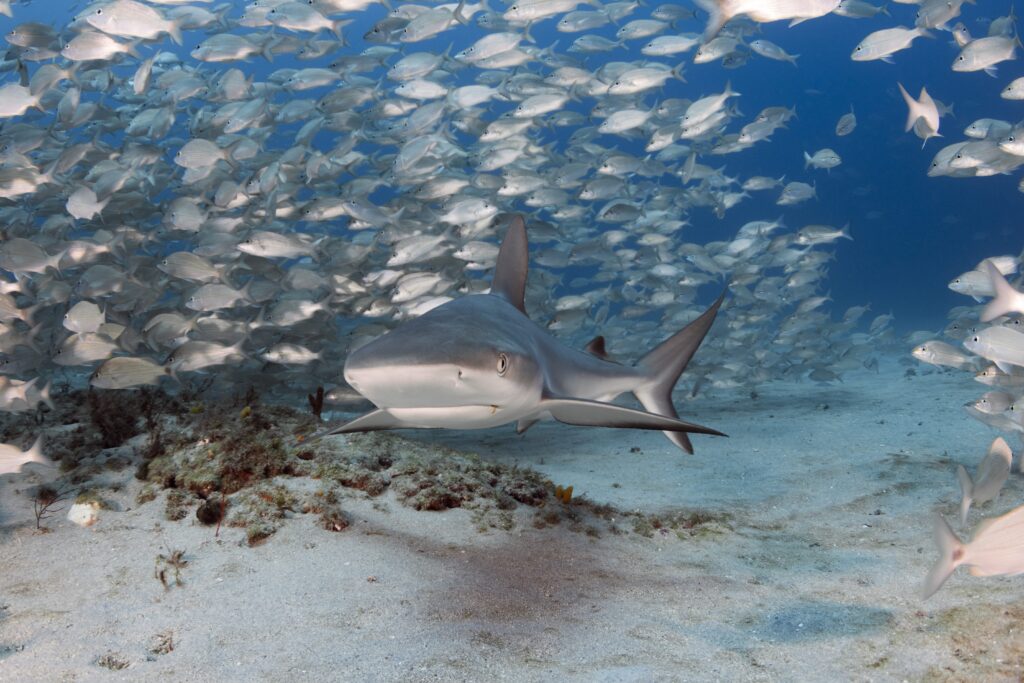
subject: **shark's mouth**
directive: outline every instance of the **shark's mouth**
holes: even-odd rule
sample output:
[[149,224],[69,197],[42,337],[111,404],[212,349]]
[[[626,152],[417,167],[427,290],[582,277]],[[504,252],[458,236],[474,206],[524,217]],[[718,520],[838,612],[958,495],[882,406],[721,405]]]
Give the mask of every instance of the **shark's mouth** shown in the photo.
[[417,427],[467,429],[493,427],[516,420],[518,416],[509,415],[499,404],[470,404],[468,405],[392,408],[386,408],[386,411],[404,424]]

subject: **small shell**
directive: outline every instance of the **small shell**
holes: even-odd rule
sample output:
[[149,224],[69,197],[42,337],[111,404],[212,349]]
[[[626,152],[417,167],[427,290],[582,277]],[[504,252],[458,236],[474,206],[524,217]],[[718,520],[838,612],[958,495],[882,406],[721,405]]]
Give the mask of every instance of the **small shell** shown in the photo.
[[74,503],[69,510],[67,517],[72,522],[83,527],[89,527],[97,522],[99,515],[99,506],[94,502]]

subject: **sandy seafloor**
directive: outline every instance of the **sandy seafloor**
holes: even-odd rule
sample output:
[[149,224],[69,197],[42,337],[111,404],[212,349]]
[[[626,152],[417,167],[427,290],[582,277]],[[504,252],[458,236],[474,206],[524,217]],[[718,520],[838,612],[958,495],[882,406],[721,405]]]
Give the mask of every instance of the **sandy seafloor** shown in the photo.
[[[56,518],[47,534],[35,532],[30,500],[21,492],[38,474],[7,475],[0,486],[0,681],[383,681],[968,680],[1018,680],[1024,673],[1024,578],[975,579],[961,568],[935,597],[921,601],[920,586],[937,553],[931,534],[931,511],[939,509],[963,536],[957,517],[956,463],[975,468],[995,433],[968,417],[961,406],[986,390],[965,372],[941,372],[891,359],[880,370],[847,374],[840,385],[779,382],[762,387],[757,398],[723,391],[685,404],[685,418],[725,430],[731,438],[695,437],[696,456],[684,456],[657,433],[540,424],[521,437],[507,430],[480,432],[406,432],[405,436],[479,453],[483,458],[535,468],[589,500],[666,515],[679,508],[731,513],[719,532],[691,536],[669,532],[588,535],[561,525],[537,529],[528,522],[534,511],[518,510],[516,529],[479,532],[465,509],[421,513],[394,502],[392,493],[343,501],[353,525],[341,533],[329,533],[299,513],[263,544],[249,548],[240,529],[222,527],[219,538],[193,518],[168,523],[160,500],[136,506],[137,483],[126,470],[120,511],[105,511],[91,529]],[[182,586],[166,590],[154,577],[155,556],[172,548],[186,549]],[[999,501],[972,515],[969,524],[1020,504],[1024,486],[1016,468]],[[128,666],[113,671],[96,663],[107,654]],[[151,652],[162,635],[173,638],[172,652]]]

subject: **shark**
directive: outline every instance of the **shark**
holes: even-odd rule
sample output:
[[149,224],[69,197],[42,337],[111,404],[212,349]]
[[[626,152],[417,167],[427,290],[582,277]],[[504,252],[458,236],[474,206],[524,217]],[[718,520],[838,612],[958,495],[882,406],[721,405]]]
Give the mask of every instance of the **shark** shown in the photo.
[[[528,318],[524,301],[528,268],[528,242],[524,217],[512,216],[498,253],[490,291],[456,298],[400,325],[348,354],[343,371],[345,382],[374,405],[375,409],[321,435],[414,428],[481,429],[514,423],[519,434],[541,419],[550,418],[570,425],[659,430],[678,448],[693,454],[689,433],[725,436],[721,431],[680,420],[670,394],[710,328],[724,299],[725,292],[701,315],[631,365],[614,362],[605,351],[603,337],[598,337],[583,350],[568,347]],[[645,409],[641,410],[611,403],[617,396],[630,391]]]

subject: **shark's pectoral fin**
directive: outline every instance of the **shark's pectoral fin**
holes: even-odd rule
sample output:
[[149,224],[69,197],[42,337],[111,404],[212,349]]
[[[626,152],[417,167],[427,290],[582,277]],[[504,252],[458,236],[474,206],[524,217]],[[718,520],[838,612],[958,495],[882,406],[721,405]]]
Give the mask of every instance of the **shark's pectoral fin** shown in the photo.
[[318,435],[314,438],[345,433],[372,431],[395,429],[410,427],[384,410],[378,409],[365,414],[327,432]]
[[551,398],[542,400],[537,409],[549,412],[555,419],[564,423],[583,426],[598,426],[620,428],[628,428],[697,433],[725,436],[725,434],[713,429],[672,418],[609,403],[578,399]]

